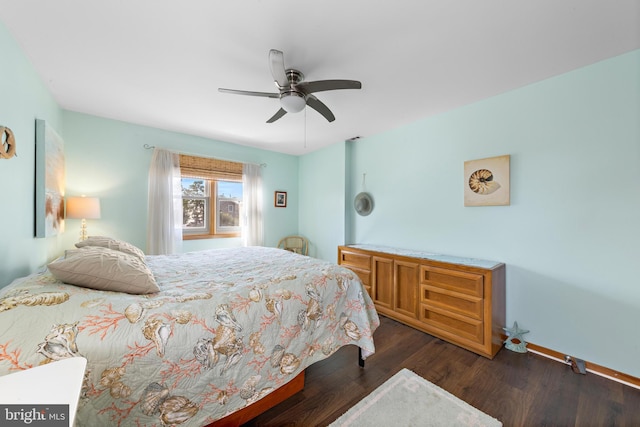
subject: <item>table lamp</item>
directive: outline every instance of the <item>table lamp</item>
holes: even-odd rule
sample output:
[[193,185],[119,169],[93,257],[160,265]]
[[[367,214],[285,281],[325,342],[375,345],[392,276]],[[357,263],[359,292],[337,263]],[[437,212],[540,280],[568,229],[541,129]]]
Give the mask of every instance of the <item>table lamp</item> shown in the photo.
[[80,240],[87,240],[87,234],[86,219],[98,219],[101,217],[100,210],[100,200],[96,197],[87,197],[84,196],[80,197],[68,197],[66,200],[66,218],[73,219],[82,219],[81,226]]

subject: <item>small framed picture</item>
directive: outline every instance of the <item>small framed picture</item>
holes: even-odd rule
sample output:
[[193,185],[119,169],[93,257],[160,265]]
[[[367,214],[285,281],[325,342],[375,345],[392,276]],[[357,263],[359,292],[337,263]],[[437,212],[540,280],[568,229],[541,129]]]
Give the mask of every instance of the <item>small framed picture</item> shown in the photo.
[[275,207],[286,207],[287,205],[287,193],[282,191],[275,191],[275,195],[274,204]]
[[510,155],[503,155],[495,157],[468,161],[464,161],[464,206],[508,206],[510,202]]

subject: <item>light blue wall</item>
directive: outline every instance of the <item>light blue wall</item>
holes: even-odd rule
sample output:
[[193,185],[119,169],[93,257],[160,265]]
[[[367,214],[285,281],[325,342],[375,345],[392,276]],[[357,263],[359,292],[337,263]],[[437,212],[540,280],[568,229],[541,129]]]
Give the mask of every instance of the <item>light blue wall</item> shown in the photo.
[[[64,115],[65,133],[65,151],[67,162],[67,189],[69,195],[87,194],[100,197],[102,216],[100,220],[88,221],[90,234],[104,234],[125,240],[141,248],[146,249],[147,195],[149,168],[153,150],[142,148],[146,144],[179,152],[250,163],[266,163],[262,170],[264,196],[264,213],[265,245],[274,247],[282,235],[296,232],[298,227],[298,206],[297,199],[298,157],[187,135],[66,111]],[[183,251],[188,251],[241,245],[241,238],[233,239],[210,239],[184,242]],[[284,209],[274,208],[273,194],[276,189],[288,191],[288,207]],[[79,227],[78,221],[67,220],[69,230]],[[73,243],[77,233],[71,233],[69,245]]]
[[[640,50],[621,56],[385,133],[354,142],[348,176],[351,200],[358,190],[364,172],[367,186],[377,205],[369,217],[359,217],[351,210],[345,223],[353,225],[346,233],[357,243],[369,243],[501,261],[507,265],[507,319],[532,332],[524,336],[527,341],[639,377],[640,343],[637,332],[640,309],[640,291],[637,270],[640,253]],[[511,154],[511,206],[490,207],[463,207],[463,161]]]
[[0,125],[8,127],[14,132],[16,140],[17,156],[10,159],[0,159],[0,273],[0,288],[15,278],[27,274],[55,257],[62,247],[62,237],[34,239],[35,137],[35,118],[46,120],[59,133],[63,132],[61,111],[25,56],[4,25],[0,22],[0,50],[2,57],[0,68]]
[[337,246],[344,243],[345,224],[344,220],[345,208],[345,143],[341,142],[301,157],[299,165],[300,199],[299,222],[299,233],[310,240],[310,250],[309,255],[336,263],[337,257]]

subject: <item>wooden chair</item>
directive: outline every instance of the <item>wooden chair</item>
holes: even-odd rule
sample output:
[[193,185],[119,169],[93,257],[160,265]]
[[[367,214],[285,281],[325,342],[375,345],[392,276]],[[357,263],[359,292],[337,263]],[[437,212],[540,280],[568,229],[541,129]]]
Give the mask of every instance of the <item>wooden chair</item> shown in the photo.
[[309,246],[309,242],[307,238],[300,236],[288,236],[281,239],[276,247],[283,249],[300,254],[304,255],[308,255]]

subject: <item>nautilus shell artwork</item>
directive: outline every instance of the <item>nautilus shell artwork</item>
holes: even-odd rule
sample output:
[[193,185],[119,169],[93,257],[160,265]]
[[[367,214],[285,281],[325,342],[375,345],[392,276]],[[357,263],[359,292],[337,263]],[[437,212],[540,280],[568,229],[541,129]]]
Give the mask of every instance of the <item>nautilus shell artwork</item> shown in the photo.
[[469,179],[469,186],[472,191],[478,194],[490,194],[494,192],[500,188],[500,184],[494,181],[493,173],[487,169],[479,169],[472,173]]
[[464,167],[465,178],[464,201],[464,206],[489,206],[510,205],[510,187],[509,183],[510,173],[510,155],[505,155],[496,157],[469,161],[465,162]]

